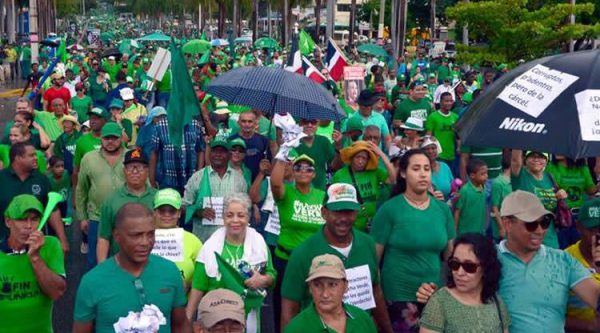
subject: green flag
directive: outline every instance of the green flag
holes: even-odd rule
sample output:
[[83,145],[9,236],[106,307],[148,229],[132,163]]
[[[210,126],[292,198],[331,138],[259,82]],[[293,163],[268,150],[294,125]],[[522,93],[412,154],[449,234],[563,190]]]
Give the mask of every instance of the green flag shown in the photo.
[[313,51],[315,47],[315,43],[309,34],[307,33],[303,30],[301,30],[299,34],[299,47],[302,55],[306,56],[312,54]]
[[168,124],[169,134],[172,144],[176,147],[180,147],[183,143],[184,125],[191,124],[194,117],[200,114],[200,105],[193,87],[191,79],[180,47],[176,46],[173,39],[170,46],[171,57],[172,87],[170,99],[167,111],[168,115]]
[[201,36],[200,37],[201,40],[209,41],[208,40],[206,36],[205,32],[202,32]]
[[61,38],[60,40],[60,44],[56,54],[56,56],[61,60],[59,61],[65,64],[66,64],[68,59],[68,54],[66,48],[66,42],[65,40]]
[[193,216],[196,211],[203,208],[203,202],[205,197],[211,197],[212,193],[210,185],[208,169],[206,166],[203,171],[202,177],[198,192],[196,198],[195,203],[186,209],[186,214],[185,221],[187,225],[191,221]]
[[236,292],[241,296],[244,301],[246,315],[253,309],[260,309],[264,299],[264,295],[258,291],[246,288],[244,283],[245,279],[236,268],[233,267],[222,258],[216,251],[215,254],[221,276],[221,280],[224,284],[226,289]]

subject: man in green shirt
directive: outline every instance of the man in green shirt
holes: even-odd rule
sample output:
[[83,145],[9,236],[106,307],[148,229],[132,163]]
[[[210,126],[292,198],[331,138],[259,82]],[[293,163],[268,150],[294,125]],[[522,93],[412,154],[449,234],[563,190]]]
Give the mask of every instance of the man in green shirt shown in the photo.
[[112,237],[115,224],[116,215],[118,210],[127,203],[132,202],[140,203],[152,210],[154,197],[157,190],[149,186],[148,177],[148,162],[139,147],[126,153],[123,161],[125,184],[108,196],[107,200],[103,202],[100,212],[99,236],[96,251],[98,264],[102,262],[110,255],[117,253],[119,249],[117,244]]
[[428,135],[432,135],[436,137],[440,143],[442,151],[439,155],[439,159],[440,159],[450,166],[453,166],[456,152],[456,134],[454,128],[455,123],[458,121],[459,116],[451,111],[454,103],[452,96],[449,92],[443,92],[440,98],[440,110],[432,113],[428,116],[425,125],[426,130]]
[[75,304],[73,333],[110,333],[115,332],[114,326],[120,319],[128,316],[130,312],[139,313],[149,305],[164,316],[166,322],[158,328],[157,333],[191,333],[191,326],[185,314],[186,298],[180,273],[177,267],[173,262],[151,254],[154,243],[155,227],[151,210],[139,203],[127,203],[117,211],[115,224],[114,237],[120,249],[114,256],[97,266],[83,277],[78,289]]
[[91,268],[95,266],[96,262],[96,245],[100,215],[100,210],[102,205],[109,195],[121,187],[124,181],[123,163],[125,152],[121,142],[121,136],[122,131],[119,125],[110,121],[102,129],[102,148],[98,151],[92,151],[85,155],[81,162],[81,167],[78,176],[78,181],[76,189],[76,207],[82,230],[88,233],[88,267]]
[[306,155],[314,160],[315,176],[312,182],[313,186],[318,189],[324,190],[326,186],[326,175],[328,168],[333,168],[340,165],[339,160],[339,155],[334,146],[326,137],[316,134],[318,124],[317,120],[302,119],[299,125],[303,127],[303,131],[307,136],[301,139],[301,142],[299,146],[294,149],[298,155]]
[[66,290],[66,285],[63,252],[59,241],[53,236],[44,236],[42,232],[37,230],[44,209],[41,202],[31,194],[22,194],[14,197],[3,214],[10,232],[8,238],[0,243],[0,274],[2,278],[2,290],[0,294],[0,318],[2,318],[0,331],[4,333],[36,332],[47,333],[52,333],[52,311],[53,301],[58,300]]
[[400,103],[394,112],[393,121],[393,126],[397,128],[401,126],[409,117],[413,117],[421,119],[425,123],[429,114],[433,112],[432,104],[425,99],[427,89],[422,81],[414,81],[409,86],[409,97]]
[[370,284],[365,290],[369,297],[373,300],[372,307],[365,307],[373,310],[373,314],[383,332],[392,332],[385,302],[379,280],[379,273],[374,239],[353,227],[360,207],[358,202],[356,189],[350,184],[336,183],[329,187],[321,212],[325,221],[325,226],[295,249],[289,259],[283,280],[282,291],[282,327],[285,328],[290,321],[302,310],[310,306],[312,301],[309,288],[306,282],[313,259],[323,254],[334,255],[343,261],[344,269],[358,272],[357,277],[366,278],[368,275]]
[[344,295],[348,288],[349,284],[342,260],[337,255],[325,254],[315,257],[312,261],[309,274],[306,281],[309,285],[313,300],[313,304],[308,307],[294,318],[282,332],[287,333],[324,332],[350,332],[373,333],[377,332],[374,322],[367,312],[357,307],[343,302]]

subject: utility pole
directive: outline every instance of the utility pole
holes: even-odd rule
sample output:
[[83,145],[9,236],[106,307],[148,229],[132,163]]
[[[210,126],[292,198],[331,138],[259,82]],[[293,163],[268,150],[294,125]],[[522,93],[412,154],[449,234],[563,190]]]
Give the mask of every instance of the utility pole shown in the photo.
[[350,19],[349,26],[349,38],[348,45],[352,46],[353,44],[354,46],[354,33],[355,29],[356,11],[356,0],[352,0],[351,3]]
[[403,56],[404,55],[406,36],[407,19],[408,5],[408,0],[400,0],[399,13],[399,54]]
[[8,41],[13,44],[16,40],[16,13],[15,0],[8,0],[9,5],[7,9],[7,15]]
[[[462,43],[465,45],[469,45],[468,30],[468,28],[466,24],[463,26],[462,37]],[[468,0],[464,0],[465,3],[467,3],[470,1]]]
[[258,32],[257,27],[258,29],[258,10],[259,12],[258,4],[258,0],[253,0],[252,3],[252,31],[253,41],[256,41],[258,38]]
[[232,24],[233,36],[234,38],[239,37],[239,33],[240,29],[239,25],[240,21],[238,15],[239,0],[233,0],[233,13]]
[[430,39],[433,40],[437,40],[436,25],[436,0],[430,0],[430,22],[431,32]]
[[38,25],[37,0],[29,0],[29,29],[31,45],[31,63],[38,63],[39,48]]
[[86,4],[85,0],[82,0],[82,15],[85,16],[86,14]]
[[[570,0],[570,3],[572,7],[571,10],[570,20],[570,24],[573,25],[575,24],[575,20],[574,9],[576,2],[576,0]],[[569,52],[574,52],[575,41],[572,38],[569,42]]]
[[326,35],[326,40],[328,40],[333,37],[334,32],[335,18],[335,0],[327,0],[327,14]]
[[385,0],[380,0],[379,20],[378,33],[378,39],[383,39],[384,37],[384,27],[385,7]]

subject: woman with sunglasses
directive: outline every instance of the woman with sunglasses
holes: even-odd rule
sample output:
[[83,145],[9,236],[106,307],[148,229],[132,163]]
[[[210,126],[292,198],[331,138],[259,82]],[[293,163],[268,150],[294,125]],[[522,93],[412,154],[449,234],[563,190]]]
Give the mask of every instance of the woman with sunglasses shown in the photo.
[[72,108],[76,111],[78,120],[81,124],[89,119],[88,114],[91,110],[93,106],[93,102],[91,97],[86,94],[87,90],[83,82],[78,82],[75,86],[76,95],[71,98],[71,104]]
[[[540,199],[546,210],[553,212],[557,210],[558,199],[566,199],[567,195],[565,191],[555,188],[555,182],[550,174],[546,169],[549,155],[545,153],[530,151],[526,152],[524,160],[522,150],[513,149],[511,157],[511,181],[513,190],[521,190],[533,193]],[[551,224],[544,238],[543,244],[553,248],[559,248],[558,236],[554,225]]]
[[280,225],[280,230],[273,262],[278,273],[274,293],[274,303],[276,327],[278,327],[281,307],[280,288],[289,256],[295,248],[320,229],[325,222],[321,214],[321,209],[325,194],[325,192],[312,186],[312,182],[316,175],[314,160],[306,155],[300,155],[293,160],[292,165],[294,184],[283,183],[287,161],[276,159],[271,174],[271,188],[273,197],[279,213]]
[[455,236],[454,222],[449,207],[442,201],[436,199],[428,192],[431,185],[431,162],[424,152],[418,149],[413,149],[405,153],[401,158],[397,182],[391,198],[380,207],[373,220],[371,234],[375,240],[378,259],[383,262],[381,273],[383,290],[388,306],[388,312],[395,333],[411,333],[418,332],[417,318],[419,314],[416,293],[422,280],[441,282],[441,267],[440,254],[446,259],[452,250],[452,240]]
[[454,242],[454,250],[448,261],[448,273],[446,286],[432,295],[424,309],[420,321],[420,333],[446,332],[447,333],[472,331],[470,332],[487,333],[508,332],[510,320],[506,306],[497,294],[501,273],[501,265],[498,259],[496,247],[491,240],[478,233],[466,233],[457,238]]
[[243,176],[246,181],[246,184],[252,184],[252,175],[250,169],[248,169],[244,163],[244,159],[246,155],[246,145],[244,141],[239,138],[230,141],[231,153],[231,157],[229,162],[229,166],[233,169],[239,172]]

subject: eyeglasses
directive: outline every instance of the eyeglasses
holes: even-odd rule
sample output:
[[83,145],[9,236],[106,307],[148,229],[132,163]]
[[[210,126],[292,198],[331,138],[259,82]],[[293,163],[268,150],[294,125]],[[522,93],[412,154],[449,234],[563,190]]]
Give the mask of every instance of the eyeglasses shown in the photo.
[[545,216],[540,220],[532,222],[524,222],[525,229],[529,232],[535,232],[538,228],[539,225],[543,230],[547,230],[552,222],[552,218],[549,216]]
[[147,166],[139,165],[127,165],[125,168],[128,172],[137,173],[144,171],[147,169]]
[[448,267],[453,271],[458,271],[460,267],[462,267],[464,271],[471,274],[475,273],[480,265],[476,263],[468,262],[461,262],[456,259],[453,258],[448,260]]
[[304,172],[311,173],[315,172],[315,167],[313,166],[308,166],[294,165],[293,168],[294,171],[297,172]]

